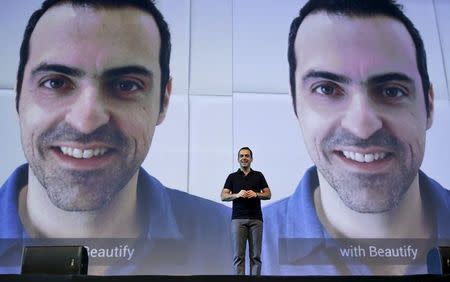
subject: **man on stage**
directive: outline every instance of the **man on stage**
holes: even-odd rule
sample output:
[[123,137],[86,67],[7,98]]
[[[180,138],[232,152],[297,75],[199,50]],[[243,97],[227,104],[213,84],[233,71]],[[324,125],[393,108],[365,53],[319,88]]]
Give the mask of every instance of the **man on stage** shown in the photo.
[[264,176],[261,172],[252,170],[251,165],[253,158],[251,149],[247,147],[242,147],[238,153],[238,160],[241,167],[236,171],[228,176],[221,194],[222,201],[233,201],[232,222],[231,227],[233,251],[233,263],[235,274],[240,275],[245,275],[245,253],[247,240],[249,243],[250,269],[250,275],[261,275],[261,252],[263,225],[261,206],[261,200],[267,200],[271,198],[271,193]]

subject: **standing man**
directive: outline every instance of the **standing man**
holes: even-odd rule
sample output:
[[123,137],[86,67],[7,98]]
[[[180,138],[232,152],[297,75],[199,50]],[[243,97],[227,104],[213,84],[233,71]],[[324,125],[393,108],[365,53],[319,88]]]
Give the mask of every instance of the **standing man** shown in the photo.
[[[288,56],[290,72],[290,83],[294,108],[309,154],[315,165],[306,172],[293,195],[266,208],[264,212],[267,217],[264,260],[267,264],[266,273],[274,275],[337,274],[374,274],[381,275],[426,273],[425,261],[412,254],[392,262],[383,254],[370,261],[366,242],[378,250],[386,251],[382,243],[392,244],[389,249],[416,248],[422,256],[429,249],[420,247],[420,239],[434,243],[437,239],[450,239],[450,192],[419,170],[423,159],[427,131],[433,123],[434,96],[428,75],[424,45],[419,33],[397,4],[391,0],[310,0],[300,11],[299,16],[293,20],[289,35]],[[350,263],[334,242],[334,238],[345,239],[349,244],[346,250],[358,250]]]
[[[89,245],[91,258],[106,257],[115,250],[116,261],[100,260],[95,268],[95,259],[90,260],[90,274],[228,274],[224,265],[228,258],[226,240],[217,241],[228,230],[229,209],[220,204],[166,187],[140,167],[150,148],[156,126],[163,122],[168,107],[172,86],[169,67],[171,45],[168,25],[154,4],[148,0],[47,0],[30,18],[22,41],[16,91],[16,106],[20,125],[22,145],[28,163],[16,169],[0,189],[0,239],[30,240],[42,238],[58,244],[60,238],[77,238],[79,242]],[[5,247],[2,240],[0,251],[0,273],[18,273],[21,250]],[[104,243],[109,246],[90,245],[92,239],[115,239],[93,241]],[[131,238],[137,240],[121,242],[121,238]],[[131,250],[125,255],[116,250]],[[214,256],[214,260],[204,259]]]
[[269,200],[271,197],[271,193],[264,176],[261,172],[252,170],[251,165],[253,157],[251,149],[247,147],[242,147],[238,153],[238,160],[240,167],[237,171],[228,176],[221,194],[222,201],[233,201],[231,230],[233,250],[233,263],[235,274],[240,275],[245,275],[245,257],[247,240],[249,243],[250,271],[250,275],[261,275],[261,253],[263,226],[263,221],[261,207],[261,200]]

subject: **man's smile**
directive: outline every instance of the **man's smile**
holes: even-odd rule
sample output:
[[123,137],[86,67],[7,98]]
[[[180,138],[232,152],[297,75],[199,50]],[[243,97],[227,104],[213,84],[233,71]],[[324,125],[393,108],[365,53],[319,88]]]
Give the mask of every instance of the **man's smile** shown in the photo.
[[108,148],[102,147],[91,149],[84,149],[76,148],[65,146],[61,146],[60,149],[63,154],[69,156],[80,159],[82,158],[87,159],[97,156],[101,156],[105,154],[108,150]]
[[383,152],[363,153],[356,152],[352,151],[341,151],[342,154],[348,159],[362,163],[370,163],[375,161],[384,159],[388,154],[389,153]]

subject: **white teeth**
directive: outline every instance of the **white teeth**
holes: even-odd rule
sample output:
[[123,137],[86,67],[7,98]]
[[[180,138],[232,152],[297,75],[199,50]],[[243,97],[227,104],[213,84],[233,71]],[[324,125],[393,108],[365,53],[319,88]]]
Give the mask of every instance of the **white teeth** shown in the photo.
[[91,158],[95,156],[99,156],[103,155],[107,152],[107,148],[86,149],[86,150],[75,148],[68,147],[64,146],[61,146],[60,149],[63,154],[69,156],[80,159],[82,158],[87,159]]
[[364,155],[359,153],[355,153],[355,160],[359,162],[364,162],[365,158],[365,157]]
[[343,155],[348,159],[363,163],[369,163],[374,161],[383,159],[386,157],[386,153],[383,152],[368,154],[357,153],[348,151],[342,151]]
[[374,154],[367,154],[365,155],[364,156],[364,161],[367,162],[373,162],[375,158]]
[[90,158],[94,155],[94,151],[92,150],[84,150],[83,153],[83,158]]
[[82,158],[83,156],[83,151],[80,149],[75,148],[74,150],[73,148],[73,157],[78,158]]

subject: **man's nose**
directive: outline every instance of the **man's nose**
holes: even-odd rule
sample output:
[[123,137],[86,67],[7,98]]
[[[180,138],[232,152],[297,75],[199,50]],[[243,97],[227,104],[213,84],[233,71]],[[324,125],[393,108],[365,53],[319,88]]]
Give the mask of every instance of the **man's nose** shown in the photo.
[[94,87],[87,87],[80,92],[71,106],[65,118],[66,122],[79,131],[86,134],[93,132],[98,128],[106,124],[110,121],[110,115],[105,98],[101,94],[101,90]]
[[348,105],[341,122],[342,127],[346,129],[356,136],[362,139],[366,139],[371,136],[377,131],[382,128],[383,122],[376,104],[366,93],[358,93],[352,97]]

